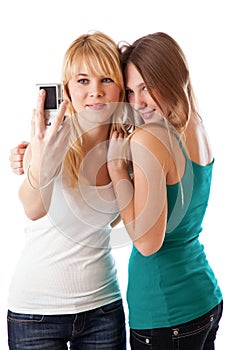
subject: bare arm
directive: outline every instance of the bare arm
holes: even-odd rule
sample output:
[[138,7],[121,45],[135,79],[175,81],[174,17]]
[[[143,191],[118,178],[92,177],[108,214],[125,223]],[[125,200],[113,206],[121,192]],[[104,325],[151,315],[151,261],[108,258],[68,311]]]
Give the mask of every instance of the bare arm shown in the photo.
[[[144,255],[150,255],[159,250],[163,242],[165,233],[167,212],[166,193],[166,168],[164,165],[164,160],[167,156],[167,151],[160,141],[144,130],[141,130],[135,134],[131,140],[131,149],[134,171],[134,186],[132,183],[125,163],[123,159],[119,157],[118,159],[110,161],[108,165],[110,174],[119,206],[122,219],[125,225],[126,229],[138,250]],[[116,132],[113,136],[115,143],[112,147],[117,147],[116,142],[120,140]]]
[[53,189],[53,180],[59,170],[65,156],[68,146],[70,131],[70,123],[68,118],[63,122],[64,116],[66,109],[67,102],[65,100],[61,105],[59,111],[51,126],[46,127],[44,120],[44,108],[45,92],[41,90],[38,98],[37,109],[33,111],[30,146],[28,148],[24,158],[24,163],[23,165],[26,176],[19,190],[19,197],[23,205],[26,214],[32,221],[45,216],[49,208]]

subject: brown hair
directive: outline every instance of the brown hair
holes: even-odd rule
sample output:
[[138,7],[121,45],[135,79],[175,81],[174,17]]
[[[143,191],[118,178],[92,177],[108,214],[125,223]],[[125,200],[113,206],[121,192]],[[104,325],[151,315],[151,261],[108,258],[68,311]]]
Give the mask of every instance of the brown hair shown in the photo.
[[[158,105],[162,111],[165,119],[179,132],[185,129],[191,113],[198,115],[196,102],[190,78],[188,65],[184,53],[176,41],[166,33],[157,32],[143,37],[137,40],[131,45],[126,44],[121,47],[121,61],[123,72],[129,62],[132,62],[141,75],[151,96]],[[166,105],[168,112],[163,110],[162,105]]]

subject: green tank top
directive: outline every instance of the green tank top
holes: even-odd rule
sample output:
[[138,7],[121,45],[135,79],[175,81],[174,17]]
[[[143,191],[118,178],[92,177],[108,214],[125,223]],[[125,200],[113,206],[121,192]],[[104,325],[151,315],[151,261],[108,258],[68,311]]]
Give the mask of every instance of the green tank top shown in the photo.
[[167,187],[168,211],[167,227],[164,242],[160,250],[151,256],[145,257],[133,246],[129,262],[127,297],[129,312],[129,326],[134,329],[145,329],[171,327],[190,321],[203,315],[222,301],[222,295],[213,271],[208,263],[203,246],[199,240],[199,235],[202,230],[202,223],[208,203],[212,174],[213,162],[205,167],[190,161],[181,144],[186,160],[186,165],[184,174],[180,183]]

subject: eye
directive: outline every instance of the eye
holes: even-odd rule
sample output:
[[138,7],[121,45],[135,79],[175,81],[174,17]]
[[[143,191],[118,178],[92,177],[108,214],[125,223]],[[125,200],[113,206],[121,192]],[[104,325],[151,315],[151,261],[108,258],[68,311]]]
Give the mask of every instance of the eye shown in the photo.
[[126,96],[132,95],[133,94],[133,90],[127,89],[125,90]]
[[142,89],[144,91],[148,91],[148,89],[146,85],[144,85]]
[[82,78],[84,79],[79,79],[77,82],[81,84],[85,84],[83,85],[88,84],[89,80],[87,79]]
[[109,83],[114,82],[111,78],[105,77],[107,78],[103,78],[102,81],[104,83]]

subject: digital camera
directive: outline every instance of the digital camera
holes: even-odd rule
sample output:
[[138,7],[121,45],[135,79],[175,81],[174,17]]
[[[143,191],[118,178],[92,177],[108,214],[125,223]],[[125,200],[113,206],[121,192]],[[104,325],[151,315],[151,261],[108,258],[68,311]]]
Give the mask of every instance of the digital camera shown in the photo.
[[39,90],[43,89],[46,91],[46,95],[44,107],[45,115],[45,123],[47,126],[51,125],[52,120],[56,115],[60,105],[63,100],[63,88],[62,84],[57,83],[51,84],[48,83],[44,84],[36,84],[37,89]]

